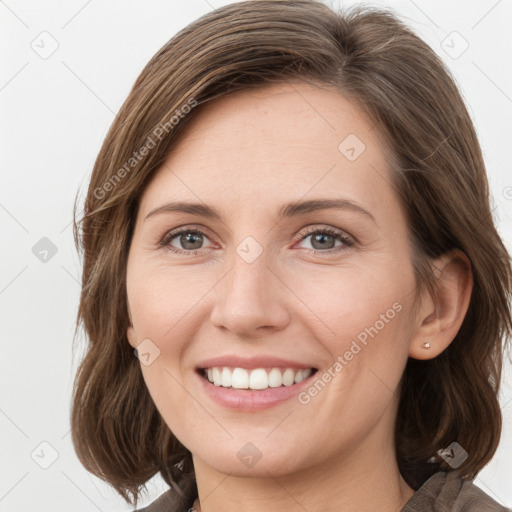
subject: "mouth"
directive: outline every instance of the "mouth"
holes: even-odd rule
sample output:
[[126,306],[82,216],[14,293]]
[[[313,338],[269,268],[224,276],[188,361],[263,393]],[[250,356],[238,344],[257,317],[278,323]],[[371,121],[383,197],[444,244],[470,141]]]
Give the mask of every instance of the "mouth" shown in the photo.
[[227,388],[235,390],[244,390],[261,391],[272,388],[277,388],[290,387],[301,382],[316,373],[317,369],[312,367],[308,368],[293,368],[277,367],[255,368],[249,369],[238,367],[215,366],[207,368],[198,368],[196,371],[202,378],[214,386],[221,388]]

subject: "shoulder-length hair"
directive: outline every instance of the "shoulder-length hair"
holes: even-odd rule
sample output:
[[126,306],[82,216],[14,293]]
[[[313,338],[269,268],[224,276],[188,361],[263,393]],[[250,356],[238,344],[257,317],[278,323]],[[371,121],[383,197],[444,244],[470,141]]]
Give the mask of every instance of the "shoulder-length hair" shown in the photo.
[[441,59],[390,10],[360,7],[338,12],[315,0],[258,0],[232,4],[213,11],[184,28],[157,52],[140,74],[111,127],[96,159],[85,202],[83,219],[74,223],[75,241],[83,256],[82,288],[76,327],[84,326],[89,343],[75,379],[71,417],[72,438],[77,455],[86,469],[111,484],[128,503],[136,503],[145,483],[158,472],[169,485],[178,486],[193,475],[192,455],[171,432],[156,408],[144,382],[139,362],[127,340],[128,315],[126,284],[126,263],[139,201],[145,187],[177,143],[185,127],[201,110],[201,105],[234,91],[295,79],[332,86],[357,103],[375,121],[390,147],[393,182],[406,211],[418,291],[434,292],[436,284],[431,265],[433,259],[455,248],[465,252],[471,264],[473,287],[469,308],[458,334],[448,348],[433,360],[408,360],[403,377],[395,435],[397,460],[404,479],[416,490],[436,470],[454,470],[437,454],[455,440],[469,455],[458,471],[472,478],[491,459],[499,443],[502,421],[498,397],[504,350],[510,336],[512,324],[510,306],[511,276],[510,257],[494,225],[489,203],[489,190],[482,154],[472,121],[453,79]]

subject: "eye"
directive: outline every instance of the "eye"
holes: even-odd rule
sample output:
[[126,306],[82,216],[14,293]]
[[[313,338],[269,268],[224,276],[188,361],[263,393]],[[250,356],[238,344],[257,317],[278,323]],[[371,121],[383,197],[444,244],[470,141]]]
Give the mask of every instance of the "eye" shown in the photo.
[[[328,227],[314,227],[308,229],[298,242],[303,242],[309,239],[310,247],[306,247],[315,253],[325,253],[338,252],[354,245],[354,240],[345,233],[343,231]],[[173,252],[180,254],[194,255],[204,249],[203,245],[205,240],[210,240],[204,232],[196,228],[183,228],[167,233],[158,245],[164,246]]]
[[205,239],[209,240],[207,236],[201,231],[195,228],[185,228],[167,233],[161,241],[159,245],[168,247],[173,252],[184,254],[195,254],[201,250]]
[[[323,253],[338,252],[354,245],[355,244],[354,240],[343,232],[329,227],[318,228],[317,226],[309,229],[303,237],[299,240],[302,242],[310,239],[309,241],[310,247],[305,247],[314,251],[314,253]],[[335,244],[339,241],[338,245]]]

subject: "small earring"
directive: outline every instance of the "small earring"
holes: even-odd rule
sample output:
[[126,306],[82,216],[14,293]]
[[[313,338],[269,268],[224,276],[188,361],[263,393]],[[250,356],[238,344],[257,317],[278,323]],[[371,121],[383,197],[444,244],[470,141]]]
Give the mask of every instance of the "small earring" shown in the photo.
[[430,348],[430,344],[429,342],[425,342],[424,341],[423,346],[425,349],[429,349]]

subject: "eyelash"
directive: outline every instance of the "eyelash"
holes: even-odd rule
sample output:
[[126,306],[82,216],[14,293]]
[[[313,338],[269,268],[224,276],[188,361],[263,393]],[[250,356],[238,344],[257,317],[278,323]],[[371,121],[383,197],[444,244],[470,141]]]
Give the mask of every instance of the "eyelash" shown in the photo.
[[[328,227],[320,228],[317,227],[313,228],[309,228],[297,242],[301,242],[313,234],[327,234],[344,243],[344,247],[331,248],[326,250],[308,249],[308,250],[313,252],[313,254],[330,254],[345,250],[355,245],[354,240],[341,231]],[[171,241],[180,235],[185,234],[190,234],[201,235],[208,238],[206,234],[197,228],[184,228],[177,231],[167,232],[159,243],[159,246],[166,247],[172,252],[177,254],[196,255],[204,249],[186,250],[180,249],[170,246]]]

